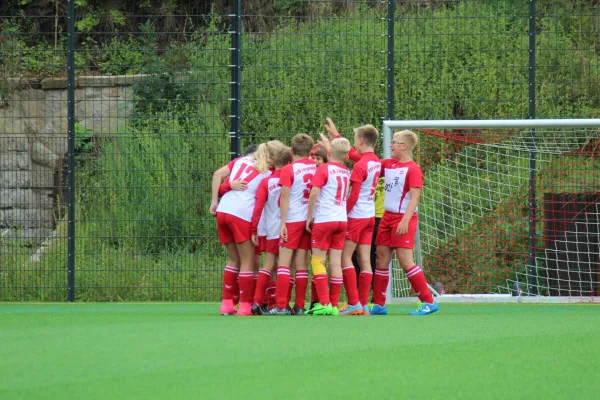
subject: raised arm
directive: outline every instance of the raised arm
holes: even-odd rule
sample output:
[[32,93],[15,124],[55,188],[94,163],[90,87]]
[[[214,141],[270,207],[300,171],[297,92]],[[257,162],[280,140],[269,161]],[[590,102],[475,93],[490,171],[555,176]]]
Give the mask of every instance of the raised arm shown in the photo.
[[[334,139],[342,137],[337,129],[337,128],[330,117],[325,118],[327,122],[324,127],[328,134],[328,138],[321,133],[321,140],[318,144],[325,145],[321,142],[326,142],[327,146],[327,150],[329,150],[329,142]],[[363,157],[357,153],[353,146],[351,147],[347,157],[353,162],[357,162]]]

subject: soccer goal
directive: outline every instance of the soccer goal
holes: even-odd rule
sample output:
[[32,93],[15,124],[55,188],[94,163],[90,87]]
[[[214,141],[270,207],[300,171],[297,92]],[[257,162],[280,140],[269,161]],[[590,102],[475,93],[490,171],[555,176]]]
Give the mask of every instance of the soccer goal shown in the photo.
[[[471,120],[385,121],[383,127],[383,148],[385,157],[389,157],[393,130],[410,129],[418,133],[420,144],[414,155],[424,172],[425,184],[418,210],[419,224],[415,249],[415,261],[423,267],[429,283],[440,301],[487,301],[594,302],[600,298],[600,119],[540,119],[536,120]],[[390,302],[399,302],[411,296],[410,285],[395,259],[392,263],[388,298]]]

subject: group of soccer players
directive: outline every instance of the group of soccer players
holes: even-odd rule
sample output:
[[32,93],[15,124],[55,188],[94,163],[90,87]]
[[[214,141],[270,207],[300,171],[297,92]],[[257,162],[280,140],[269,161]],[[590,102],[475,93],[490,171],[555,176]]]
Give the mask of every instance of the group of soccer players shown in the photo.
[[[277,140],[264,143],[219,169],[213,174],[211,213],[216,216],[220,242],[226,247],[229,258],[223,275],[222,315],[387,315],[386,292],[389,281],[389,265],[394,252],[420,301],[418,308],[409,315],[430,315],[438,310],[423,273],[412,257],[417,226],[417,209],[424,178],[420,167],[413,159],[412,152],[418,144],[418,136],[410,130],[395,131],[391,145],[391,159],[380,160],[374,153],[379,133],[373,125],[365,125],[354,129],[354,145],[340,135],[329,117],[325,126],[329,136],[322,135],[317,145],[306,133],[293,136],[290,147]],[[375,219],[374,195],[380,176],[384,178],[384,213],[376,233],[377,258],[373,273],[370,256]],[[312,271],[310,308],[305,309],[309,263]],[[342,284],[346,291],[347,303],[340,307],[339,300]],[[355,251],[360,269],[359,277],[351,259]],[[351,172],[344,164],[349,160],[355,163]],[[295,301],[293,307],[289,306],[295,285]],[[371,287],[373,304],[368,306]],[[261,268],[260,255],[265,254]]]

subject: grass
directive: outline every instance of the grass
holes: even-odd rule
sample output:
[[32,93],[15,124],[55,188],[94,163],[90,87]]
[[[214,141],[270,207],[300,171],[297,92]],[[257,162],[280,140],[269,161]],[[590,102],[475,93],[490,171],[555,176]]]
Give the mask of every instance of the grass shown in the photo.
[[44,304],[0,303],[0,399],[100,398],[151,399],[198,398],[292,399],[321,398],[343,399],[434,398],[439,397],[469,399],[520,397],[525,398],[594,398],[600,389],[600,382],[589,369],[599,358],[600,308],[593,305],[443,304],[440,314],[422,318],[406,317],[407,306],[391,306],[391,315],[384,317],[286,317],[219,317],[217,304],[199,303],[64,303]]

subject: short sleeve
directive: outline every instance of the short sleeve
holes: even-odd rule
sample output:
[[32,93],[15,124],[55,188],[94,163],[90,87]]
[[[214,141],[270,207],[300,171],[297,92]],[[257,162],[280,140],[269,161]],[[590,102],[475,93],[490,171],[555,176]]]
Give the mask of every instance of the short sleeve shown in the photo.
[[314,176],[311,181],[311,186],[314,187],[322,188],[327,182],[328,178],[328,165],[326,164],[322,164],[322,165],[318,167],[316,171]]
[[408,188],[421,188],[423,187],[424,177],[421,168],[418,164],[414,164],[409,170],[408,177]]
[[293,169],[291,165],[287,165],[282,168],[280,176],[279,185],[282,186],[292,187],[294,180],[293,173]]
[[234,164],[239,160],[239,157],[238,157],[226,164],[230,171],[234,170],[233,169]]
[[392,160],[393,159],[385,159],[381,160],[381,165],[380,176],[383,177],[385,176],[385,170],[388,166]]
[[350,181],[352,182],[356,182],[361,184],[364,182],[367,177],[367,171],[366,164],[362,162],[357,162],[351,172]]

